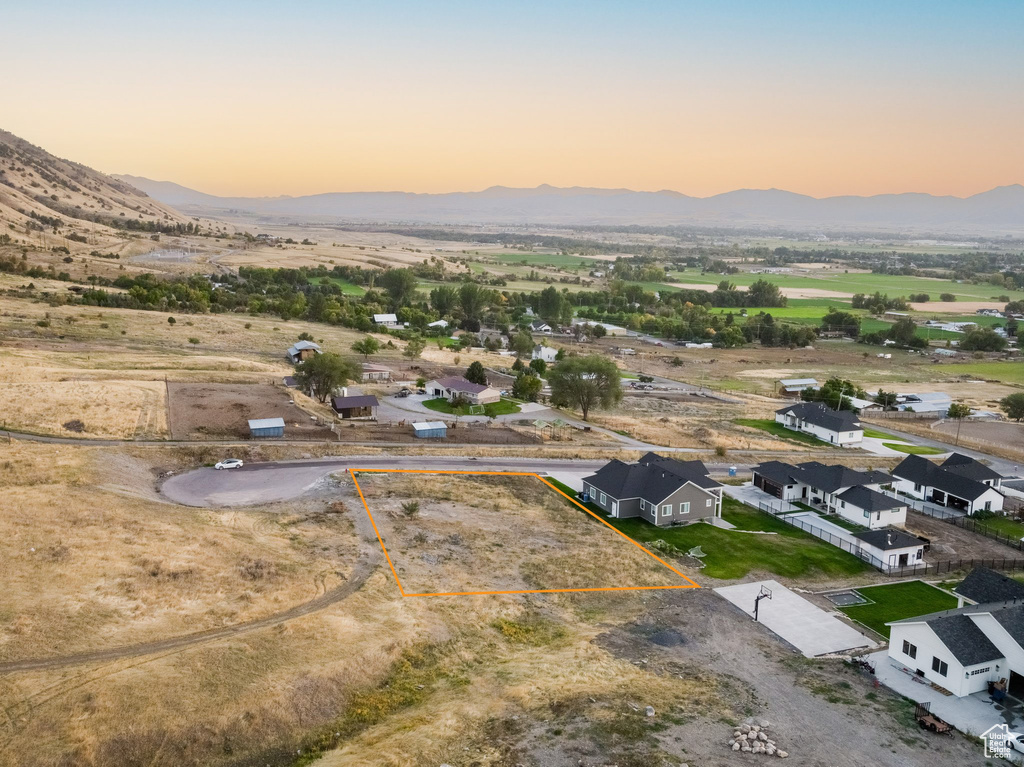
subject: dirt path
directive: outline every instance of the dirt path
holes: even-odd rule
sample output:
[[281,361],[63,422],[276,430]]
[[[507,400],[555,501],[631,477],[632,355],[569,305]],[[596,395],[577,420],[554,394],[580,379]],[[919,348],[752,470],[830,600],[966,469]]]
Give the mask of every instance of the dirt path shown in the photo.
[[[323,610],[344,600],[359,590],[380,565],[382,557],[372,526],[365,514],[354,514],[353,519],[360,546],[360,557],[346,582],[306,602],[257,620],[159,640],[59,657],[26,659],[0,663],[0,675],[29,671],[53,670],[95,663],[106,663],[136,657],[174,652],[198,645],[238,636],[270,627]],[[357,503],[354,494],[352,500]]]

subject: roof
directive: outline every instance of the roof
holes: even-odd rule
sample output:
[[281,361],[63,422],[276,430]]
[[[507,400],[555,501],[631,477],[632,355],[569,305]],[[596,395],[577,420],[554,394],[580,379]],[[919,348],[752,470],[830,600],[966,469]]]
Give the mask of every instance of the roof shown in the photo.
[[780,409],[775,413],[791,414],[810,424],[835,432],[847,432],[861,429],[860,422],[852,411],[841,410],[837,411],[831,409],[821,402],[803,402]]
[[854,537],[873,547],[884,551],[921,546],[925,544],[924,540],[908,533],[891,528],[877,529],[854,533]]
[[253,419],[248,420],[248,425],[251,430],[273,428],[284,428],[285,422],[283,418],[276,418]]
[[1003,476],[986,465],[971,457],[960,453],[953,453],[940,465],[944,470],[962,476],[979,481],[1003,479]]
[[444,388],[467,393],[477,394],[483,392],[490,386],[473,383],[463,377],[453,376],[437,379],[435,381]]
[[649,453],[634,464],[627,464],[615,458],[593,475],[583,478],[586,483],[601,490],[616,499],[642,498],[652,502],[659,502],[689,482],[703,489],[720,487],[719,483],[707,477],[707,469],[701,461],[680,462]]
[[352,408],[377,407],[379,403],[375,395],[354,395],[353,396],[337,397],[332,398],[331,405],[334,410],[339,410]]
[[441,327],[445,328],[448,326],[448,322],[442,318],[438,320],[434,321],[427,324],[427,327]]
[[375,323],[396,323],[398,320],[396,314],[392,313],[386,313],[382,314],[374,314],[373,319]]
[[931,620],[926,623],[960,663],[964,666],[970,666],[999,659],[1005,656],[991,641],[981,628],[967,615],[952,615]]
[[795,477],[800,481],[810,485],[825,492],[834,492],[843,488],[850,488],[860,485],[882,484],[890,482],[894,479],[884,472],[875,470],[861,471],[853,469],[840,465],[826,465],[816,461],[808,461],[793,467],[796,471]]
[[801,481],[799,477],[800,471],[797,467],[778,461],[768,461],[754,467],[753,471],[768,479],[780,484],[786,485],[795,483]]
[[412,427],[417,431],[440,429],[447,429],[447,423],[440,421],[433,421],[431,422],[416,422],[412,423]]
[[868,511],[881,511],[905,507],[906,503],[887,495],[862,486],[855,486],[839,495],[839,499],[852,506]]
[[291,356],[303,350],[311,349],[317,352],[321,352],[321,348],[318,344],[305,340],[296,342],[293,346],[291,346],[288,351]]
[[391,369],[389,367],[377,364],[369,363],[362,363],[362,370],[366,372],[391,372]]
[[797,379],[782,379],[778,382],[784,387],[809,386],[817,386],[818,384],[817,380],[813,378],[799,378]]
[[954,592],[975,603],[982,603],[1003,602],[1015,600],[1024,600],[1024,584],[1005,575],[984,567],[975,567],[959,585],[954,588]]
[[964,500],[972,501],[993,489],[981,482],[958,473],[954,468],[965,464],[957,464],[949,468],[942,467],[918,455],[909,455],[892,471],[895,476],[923,486],[933,487]]

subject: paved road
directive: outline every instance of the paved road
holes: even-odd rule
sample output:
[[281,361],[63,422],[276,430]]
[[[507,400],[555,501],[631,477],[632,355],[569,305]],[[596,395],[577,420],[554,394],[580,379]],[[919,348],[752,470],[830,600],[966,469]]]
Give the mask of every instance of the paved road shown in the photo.
[[[482,471],[516,471],[584,475],[592,473],[605,464],[606,460],[523,458],[495,458],[408,456],[387,456],[373,455],[246,464],[241,469],[218,471],[208,468],[202,468],[168,478],[160,489],[169,500],[182,505],[197,507],[235,507],[282,501],[301,496],[328,475],[353,468],[421,469]],[[732,465],[747,473],[750,466],[737,464],[710,464],[709,470],[723,473]]]

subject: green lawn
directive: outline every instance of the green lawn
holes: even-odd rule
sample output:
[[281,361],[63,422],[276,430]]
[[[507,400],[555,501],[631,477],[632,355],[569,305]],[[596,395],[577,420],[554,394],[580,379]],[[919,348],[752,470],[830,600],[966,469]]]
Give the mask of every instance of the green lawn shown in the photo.
[[1011,362],[978,362],[958,363],[954,365],[942,366],[940,371],[953,375],[967,375],[974,376],[979,379],[1000,381],[1004,383],[1024,385],[1024,365],[1017,361]]
[[906,444],[902,442],[882,442],[883,446],[899,452],[916,455],[936,455],[950,452],[950,449],[943,449],[927,446]]
[[[521,409],[519,404],[510,400],[502,398],[498,403],[490,403],[483,406],[484,410],[483,414],[489,417],[493,416],[504,415],[519,413]],[[449,414],[454,414],[454,410],[450,402],[444,398],[437,398],[425,401],[422,404],[429,409],[438,412]]]
[[367,291],[362,287],[341,279],[332,277],[314,277],[309,280],[310,284],[331,284],[339,287],[344,295],[363,296]]
[[865,437],[880,439],[899,440],[903,439],[896,436],[885,432],[870,428],[864,428],[863,431]]
[[838,608],[849,617],[869,627],[885,637],[889,637],[889,630],[885,623],[955,608],[957,604],[956,598],[922,581],[912,581],[903,583],[861,588],[855,590],[873,603]]
[[810,435],[788,429],[782,425],[771,419],[759,419],[739,418],[732,421],[738,425],[750,427],[764,431],[780,438],[817,446],[831,446]]
[[977,520],[979,524],[999,534],[1012,539],[1019,539],[1024,537],[1024,524],[1011,518],[997,515],[990,518]]

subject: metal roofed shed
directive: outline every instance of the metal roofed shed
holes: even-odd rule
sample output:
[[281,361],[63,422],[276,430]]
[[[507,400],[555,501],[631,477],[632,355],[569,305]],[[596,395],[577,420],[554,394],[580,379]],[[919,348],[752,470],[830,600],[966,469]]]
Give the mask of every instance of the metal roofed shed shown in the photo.
[[431,422],[416,422],[412,424],[415,437],[423,439],[442,439],[447,437],[447,424],[441,421],[433,421]]
[[248,421],[251,438],[278,438],[284,436],[285,422],[283,418],[279,418],[252,419]]
[[782,379],[778,382],[782,393],[788,395],[797,395],[805,389],[815,389],[819,388],[819,384],[815,378],[799,378],[797,379]]

